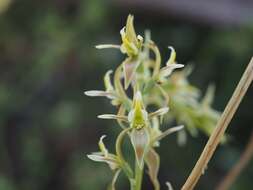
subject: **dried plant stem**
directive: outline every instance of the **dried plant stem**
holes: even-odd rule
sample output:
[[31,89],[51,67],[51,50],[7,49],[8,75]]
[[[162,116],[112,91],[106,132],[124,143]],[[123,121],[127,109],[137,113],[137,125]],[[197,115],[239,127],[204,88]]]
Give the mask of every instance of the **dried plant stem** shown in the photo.
[[182,190],[191,190],[194,188],[198,181],[200,177],[203,173],[217,146],[220,142],[223,136],[226,129],[232,118],[240,103],[246,92],[252,81],[253,77],[253,58],[252,58],[242,77],[233,94],[219,120],[216,127],[212,133],[205,147],[191,173],[185,183],[181,189]]
[[228,190],[234,182],[241,172],[249,162],[252,159],[253,155],[253,131],[250,138],[250,139],[246,147],[237,163],[234,166],[222,180],[216,189],[217,190]]

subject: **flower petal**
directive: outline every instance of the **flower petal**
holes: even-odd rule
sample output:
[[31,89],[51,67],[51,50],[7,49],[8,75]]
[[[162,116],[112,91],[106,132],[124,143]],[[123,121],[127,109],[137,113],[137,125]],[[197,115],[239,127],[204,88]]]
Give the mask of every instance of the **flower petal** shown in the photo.
[[151,118],[157,116],[163,115],[167,113],[169,110],[169,108],[168,107],[165,107],[161,108],[156,111],[149,114],[149,118]]
[[145,109],[144,110],[144,105],[142,100],[142,96],[140,92],[141,91],[137,91],[134,96],[133,104],[132,109],[129,113],[128,115],[128,119],[131,124],[131,127],[136,129],[140,129],[146,126],[148,118],[148,115]]
[[88,158],[94,161],[99,162],[103,162],[107,163],[112,170],[116,170],[114,169],[119,168],[119,164],[117,160],[113,157],[112,156],[104,157],[103,155],[95,154],[91,154],[87,155]]
[[166,184],[168,188],[168,190],[173,190],[173,188],[170,182],[166,182]]
[[135,152],[137,163],[140,168],[144,165],[143,164],[144,157],[148,149],[150,140],[148,132],[146,129],[147,128],[144,128],[140,130],[133,129],[130,135],[131,138],[131,142],[133,146]]
[[175,63],[176,57],[176,53],[173,47],[171,46],[168,47],[171,51],[170,57],[166,64],[167,66],[171,64]]
[[158,174],[160,163],[160,158],[158,154],[157,154],[153,148],[148,151],[146,156],[145,157],[145,162],[147,163],[148,169],[148,173],[153,184],[155,188],[156,189],[160,189],[160,185],[157,176],[158,178]]
[[110,71],[107,71],[104,77],[104,83],[106,91],[109,92],[114,90],[114,88],[111,82],[110,75],[111,75],[113,71],[112,70],[108,70]]
[[132,58],[128,58],[122,63],[123,65],[124,81],[124,88],[127,89],[131,83],[134,78],[134,75],[140,63],[140,61]]
[[164,78],[162,77],[167,77],[167,76],[171,75],[172,72],[176,69],[184,67],[184,65],[182,64],[168,64],[167,66],[163,67],[160,71],[160,77]]
[[123,121],[128,122],[128,120],[126,116],[122,116],[111,114],[104,114],[96,116],[100,119],[112,119],[119,120]]
[[103,156],[108,157],[108,151],[103,142],[103,140],[106,136],[107,135],[102,135],[100,138],[98,145],[99,145],[100,151],[105,155]]
[[120,45],[108,44],[102,44],[94,46],[98,49],[102,49],[113,48],[120,49]]
[[185,127],[182,125],[174,127],[168,129],[161,134],[160,136],[156,137],[154,141],[159,141],[168,135],[183,129]]
[[88,90],[90,91],[85,91],[84,94],[88,96],[94,97],[98,97],[96,96],[100,97],[104,96],[110,99],[112,99],[116,98],[115,94],[112,94],[114,93],[98,90]]
[[126,36],[128,39],[128,40],[132,42],[136,45],[138,44],[138,43],[135,30],[134,27],[134,23],[133,25],[134,19],[133,15],[128,15],[126,26]]

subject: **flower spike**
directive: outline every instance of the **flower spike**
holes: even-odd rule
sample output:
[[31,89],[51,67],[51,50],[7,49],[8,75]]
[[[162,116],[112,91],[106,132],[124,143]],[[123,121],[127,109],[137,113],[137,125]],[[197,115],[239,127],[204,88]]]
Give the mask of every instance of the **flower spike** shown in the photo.
[[[148,174],[155,190],[160,190],[160,184],[158,179],[158,175],[160,164],[160,157],[155,148],[159,147],[161,140],[168,135],[177,132],[178,142],[183,143],[186,141],[186,130],[181,130],[185,127],[181,125],[163,130],[161,128],[163,120],[167,122],[177,122],[185,125],[192,136],[196,135],[199,129],[208,134],[210,134],[220,114],[211,108],[211,104],[214,96],[214,89],[212,86],[208,88],[206,95],[200,101],[200,94],[198,89],[190,84],[187,79],[190,72],[189,67],[174,73],[173,71],[184,67],[184,65],[176,63],[176,52],[174,48],[169,46],[170,55],[163,67],[160,51],[157,45],[152,41],[150,33],[146,32],[144,40],[142,36],[136,34],[134,26],[134,17],[129,15],[125,25],[120,31],[121,41],[121,45],[107,44],[96,45],[97,49],[115,48],[120,50],[126,56],[119,66],[114,71],[110,70],[105,73],[104,78],[104,90],[92,90],[84,92],[86,96],[104,96],[110,99],[112,105],[116,107],[116,114],[104,114],[96,116],[101,119],[115,119],[122,129],[117,138],[115,144],[115,154],[110,153],[103,142],[106,136],[102,135],[98,143],[99,151],[87,155],[91,160],[108,164],[113,171],[113,178],[107,190],[116,190],[115,184],[121,170],[129,180],[131,189],[141,190],[142,184],[144,164],[146,164],[148,170]],[[135,161],[135,170],[132,169],[132,165],[124,156],[123,146],[125,138],[129,138],[134,151]],[[166,183],[169,190],[173,190],[170,183]],[[169,110],[169,105],[172,110],[171,114],[167,114]],[[148,109],[155,110],[154,112],[148,113]],[[128,96],[133,92],[133,97]]]

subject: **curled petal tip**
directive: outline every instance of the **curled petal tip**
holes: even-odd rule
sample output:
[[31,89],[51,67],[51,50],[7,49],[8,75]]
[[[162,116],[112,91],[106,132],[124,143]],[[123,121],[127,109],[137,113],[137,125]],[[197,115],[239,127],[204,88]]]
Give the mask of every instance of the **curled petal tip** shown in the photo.
[[175,50],[172,46],[168,46],[168,50],[169,49],[173,52],[175,52]]
[[100,138],[101,142],[106,136],[106,135],[102,135]]
[[109,74],[113,73],[113,70],[111,69],[109,70],[108,70],[106,74]]
[[173,47],[171,46],[168,47],[171,51],[169,59],[166,64],[167,65],[175,63],[176,57],[176,53]]
[[166,184],[168,188],[168,190],[173,190],[173,188],[170,182],[166,182]]

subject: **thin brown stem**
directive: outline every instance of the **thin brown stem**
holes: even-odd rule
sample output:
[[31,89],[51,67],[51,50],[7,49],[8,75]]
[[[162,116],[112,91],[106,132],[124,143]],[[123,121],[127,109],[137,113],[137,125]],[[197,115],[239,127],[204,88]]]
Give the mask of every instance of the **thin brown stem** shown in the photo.
[[214,152],[221,140],[227,127],[230,122],[240,103],[251,83],[253,79],[253,58],[252,58],[242,77],[233,94],[219,120],[207,143],[202,152],[190,175],[181,189],[182,190],[193,190],[198,181],[200,177],[204,172],[206,167]]
[[250,138],[250,139],[246,147],[237,163],[234,166],[222,180],[216,189],[217,190],[228,190],[232,185],[235,181],[236,179],[242,171],[247,165],[249,163],[253,156],[253,131]]

